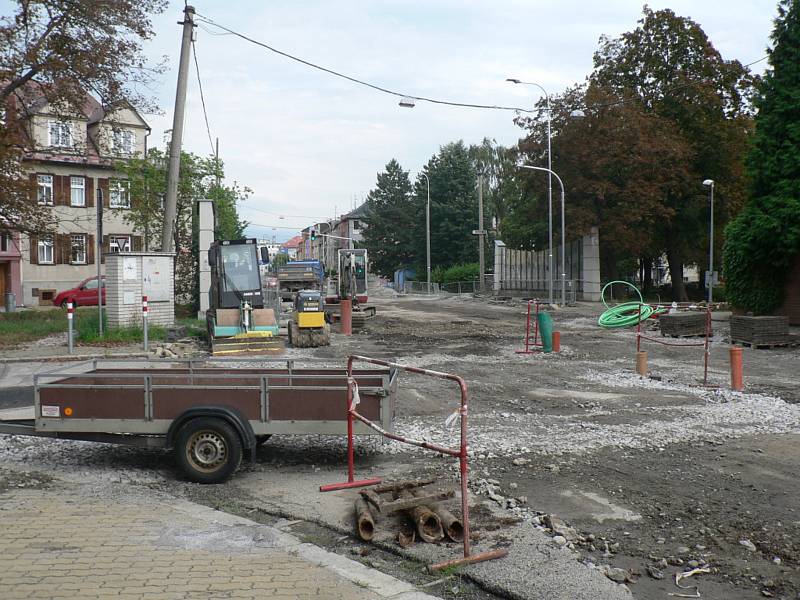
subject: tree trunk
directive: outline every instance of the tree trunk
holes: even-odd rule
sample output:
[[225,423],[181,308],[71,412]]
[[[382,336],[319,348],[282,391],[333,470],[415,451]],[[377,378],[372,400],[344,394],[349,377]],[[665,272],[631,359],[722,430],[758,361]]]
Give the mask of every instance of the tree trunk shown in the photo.
[[653,261],[651,257],[644,257],[642,261],[643,263],[643,276],[642,287],[643,285],[642,293],[644,294],[650,291],[653,285],[652,276],[652,267]]
[[672,300],[678,302],[688,302],[688,297],[683,279],[683,264],[681,252],[674,248],[667,248],[667,257],[672,287]]

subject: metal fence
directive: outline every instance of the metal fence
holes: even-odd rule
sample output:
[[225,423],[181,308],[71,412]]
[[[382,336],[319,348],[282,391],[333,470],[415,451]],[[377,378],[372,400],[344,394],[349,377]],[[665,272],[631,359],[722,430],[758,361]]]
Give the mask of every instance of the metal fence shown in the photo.
[[438,283],[432,282],[429,290],[427,282],[413,281],[407,280],[403,282],[403,288],[402,292],[408,294],[421,294],[425,295],[430,294],[440,294],[440,287]]

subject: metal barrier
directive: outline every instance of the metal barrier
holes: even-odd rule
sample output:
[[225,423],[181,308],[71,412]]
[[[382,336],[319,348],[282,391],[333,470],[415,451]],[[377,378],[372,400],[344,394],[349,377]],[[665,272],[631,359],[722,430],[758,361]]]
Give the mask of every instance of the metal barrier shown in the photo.
[[[641,331],[641,311],[643,304],[640,303],[638,309],[639,317],[636,328],[636,344],[637,358],[641,352],[641,340],[643,339],[667,346],[688,347],[704,346],[704,372],[703,385],[708,386],[708,368],[710,351],[709,342],[711,327],[711,305],[707,306],[705,310],[706,314],[705,333],[704,341],[695,343],[683,343],[669,342],[659,339],[643,335]],[[667,308],[672,307],[672,304],[658,304],[648,303],[648,305],[657,308]]]
[[[517,350],[516,353],[521,354],[530,354],[541,351],[543,345],[542,341],[538,341],[539,334],[538,329],[538,320],[540,301],[537,299],[527,301],[526,333],[525,336],[525,348],[522,350]],[[535,308],[534,319],[534,330],[533,341],[530,340],[531,318],[531,308],[532,304]]]
[[[378,479],[355,480],[354,465],[354,449],[353,422],[357,420],[389,439],[439,452],[459,459],[461,482],[461,498],[464,533],[463,538],[463,558],[431,565],[429,569],[436,570],[456,565],[485,561],[506,556],[508,550],[498,550],[470,555],[470,534],[468,492],[467,418],[468,406],[468,395],[466,383],[460,376],[390,362],[352,354],[348,359],[347,371],[348,375],[347,410],[348,440],[348,481],[344,482],[320,486],[321,492],[372,485],[382,480]],[[411,373],[420,374],[453,381],[458,385],[460,392],[460,407],[452,416],[460,416],[460,446],[457,450],[429,442],[405,437],[385,430],[357,412],[358,398],[358,386],[352,377],[354,361],[359,361]]]

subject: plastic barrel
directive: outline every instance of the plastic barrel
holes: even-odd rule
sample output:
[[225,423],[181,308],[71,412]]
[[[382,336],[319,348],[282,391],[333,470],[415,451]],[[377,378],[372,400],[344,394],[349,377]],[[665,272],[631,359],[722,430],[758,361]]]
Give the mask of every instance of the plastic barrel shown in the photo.
[[544,352],[552,352],[553,348],[552,342],[553,326],[553,322],[550,313],[541,310],[538,314],[538,320],[539,332],[542,342]]

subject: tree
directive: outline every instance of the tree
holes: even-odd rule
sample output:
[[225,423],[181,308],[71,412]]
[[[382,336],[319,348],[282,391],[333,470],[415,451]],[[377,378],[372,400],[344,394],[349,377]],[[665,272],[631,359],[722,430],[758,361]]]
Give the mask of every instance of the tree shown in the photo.
[[[431,249],[432,265],[449,266],[477,261],[478,238],[472,234],[478,223],[477,176],[474,164],[463,141],[458,141],[441,147],[439,153],[430,159],[424,169],[430,180],[431,212]],[[427,200],[427,181],[420,175],[415,184],[415,203],[413,237],[413,245],[418,265],[424,264],[426,253],[425,207]]]
[[[247,223],[238,218],[237,203],[246,200],[252,190],[235,182],[231,185],[220,183],[224,178],[224,164],[213,157],[200,157],[191,153],[182,152],[177,201],[177,215],[174,234],[177,251],[175,265],[176,295],[184,302],[193,302],[197,297],[196,284],[196,271],[198,258],[196,213],[193,202],[201,197],[214,200],[216,239],[237,239],[243,236]],[[137,230],[143,232],[144,246],[146,250],[158,245],[164,221],[164,209],[162,203],[166,191],[167,156],[162,150],[150,149],[146,158],[121,161],[115,167],[130,180],[132,203],[131,209],[119,210],[123,218]]]
[[[393,159],[385,166],[385,171],[378,173],[376,187],[368,193],[367,204],[370,214],[369,225],[364,232],[363,240],[368,252],[373,270],[385,276],[391,276],[395,270],[412,265],[416,257],[412,243],[414,228],[419,226],[419,216],[411,198],[411,185],[408,172],[402,169],[397,160]],[[422,224],[424,229],[424,212]]]
[[636,29],[616,39],[603,38],[594,58],[594,70],[589,82],[623,98],[632,97],[648,113],[656,114],[681,137],[689,150],[686,161],[690,182],[697,185],[680,190],[663,189],[662,202],[668,210],[656,233],[667,254],[675,299],[683,301],[687,296],[683,283],[683,263],[700,261],[707,243],[707,198],[699,186],[704,179],[711,178],[718,182],[717,191],[720,202],[717,213],[723,222],[742,206],[745,186],[743,160],[751,120],[749,98],[753,92],[754,79],[739,61],[725,61],[698,24],[667,9],[658,11],[645,7],[644,15]]
[[762,80],[755,104],[758,109],[754,137],[747,163],[751,181],[749,197],[743,211],[727,226],[724,252],[726,292],[734,304],[760,314],[774,312],[783,300],[787,274],[800,252],[800,130],[798,126],[798,98],[800,94],[800,66],[797,49],[800,45],[800,4],[791,0],[782,0],[778,7],[778,14],[772,35],[774,46],[769,52],[770,69]]
[[124,98],[143,111],[154,108],[152,102],[138,91],[151,83],[153,76],[163,71],[163,65],[148,66],[140,45],[154,35],[150,16],[166,9],[167,0],[106,0],[99,2],[64,0],[18,0],[14,14],[0,18],[0,107],[5,114],[5,122],[0,134],[0,231],[12,230],[35,233],[52,229],[54,224],[50,211],[45,207],[30,202],[32,186],[20,167],[26,145],[26,138],[20,124],[32,93],[67,115],[81,111],[86,93],[92,93],[105,105]]

